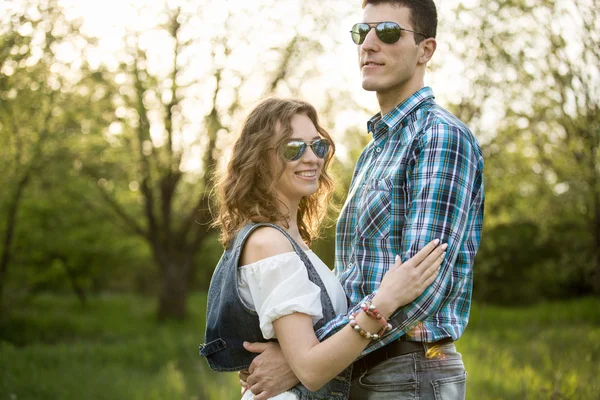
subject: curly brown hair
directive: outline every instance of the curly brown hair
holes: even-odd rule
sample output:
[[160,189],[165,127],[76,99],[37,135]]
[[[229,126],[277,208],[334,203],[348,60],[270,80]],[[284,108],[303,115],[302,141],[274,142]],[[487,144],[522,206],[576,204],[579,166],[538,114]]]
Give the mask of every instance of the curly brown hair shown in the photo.
[[[226,247],[230,245],[237,232],[248,222],[261,222],[282,223],[288,227],[289,215],[282,214],[278,207],[279,201],[274,190],[277,181],[286,168],[286,162],[283,156],[283,148],[293,134],[291,119],[298,114],[306,115],[313,123],[320,135],[331,142],[331,148],[325,159],[321,174],[318,181],[318,189],[313,195],[301,198],[297,216],[297,223],[301,237],[308,245],[318,236],[321,223],[325,217],[333,191],[333,181],[327,172],[327,168],[332,159],[335,148],[330,136],[324,128],[319,125],[317,113],[312,104],[298,100],[274,98],[267,98],[260,102],[249,114],[243,124],[241,132],[234,145],[231,158],[225,171],[217,182],[218,214],[213,226],[221,228],[220,242]],[[278,164],[268,152],[273,149],[277,149]]]

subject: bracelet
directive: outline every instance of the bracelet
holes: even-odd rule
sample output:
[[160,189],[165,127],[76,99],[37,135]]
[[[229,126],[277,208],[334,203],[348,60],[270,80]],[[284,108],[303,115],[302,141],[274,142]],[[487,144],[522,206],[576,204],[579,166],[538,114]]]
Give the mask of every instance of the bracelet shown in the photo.
[[380,329],[377,333],[371,333],[361,328],[358,324],[356,320],[357,313],[349,315],[349,321],[350,319],[349,325],[362,336],[368,339],[376,340],[380,339],[387,330],[391,329],[391,325],[387,324]]
[[361,336],[367,339],[378,340],[380,337],[379,333],[377,333],[373,334],[361,328],[358,324],[355,318],[357,314],[351,314],[349,318],[350,321],[349,324],[353,330],[357,331]]
[[388,323],[386,319],[380,314],[375,305],[370,302],[366,302],[368,303],[362,303],[360,304],[360,308],[371,318],[378,320],[386,330],[390,330],[392,329],[392,325]]

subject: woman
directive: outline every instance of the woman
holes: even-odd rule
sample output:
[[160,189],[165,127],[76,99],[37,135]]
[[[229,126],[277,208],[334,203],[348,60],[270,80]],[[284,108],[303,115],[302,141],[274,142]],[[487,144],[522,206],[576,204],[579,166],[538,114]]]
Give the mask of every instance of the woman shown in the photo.
[[[320,344],[313,331],[336,315],[347,312],[346,297],[337,279],[309,247],[325,215],[333,187],[327,168],[333,156],[334,147],[329,134],[319,125],[315,108],[302,101],[271,98],[263,101],[251,111],[234,146],[231,160],[225,173],[218,185],[220,208],[216,224],[221,228],[221,240],[226,250],[214,273],[209,291],[207,313],[207,343],[201,347],[201,354],[206,356],[211,368],[222,371],[232,371],[246,369],[254,356],[242,347],[243,341],[261,341],[277,339],[292,369],[302,383],[290,391],[276,396],[279,400],[305,398],[343,399],[348,397],[350,366],[372,339],[376,340],[389,329],[386,319],[389,315],[380,315],[375,304],[391,305],[395,309],[414,300],[434,281],[444,256],[445,246],[437,246],[437,241],[431,242],[412,259],[402,264],[398,258],[385,276],[371,304],[365,304],[362,311],[350,318],[347,326]],[[261,399],[260,394],[248,390],[242,399]]]

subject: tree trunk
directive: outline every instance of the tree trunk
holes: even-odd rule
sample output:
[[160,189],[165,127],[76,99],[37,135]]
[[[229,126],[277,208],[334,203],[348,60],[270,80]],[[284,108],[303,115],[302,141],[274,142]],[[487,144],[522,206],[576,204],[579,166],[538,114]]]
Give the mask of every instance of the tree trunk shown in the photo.
[[73,269],[69,267],[67,263],[66,257],[62,262],[70,282],[71,286],[79,301],[82,307],[85,308],[87,307],[87,297],[86,293],[84,289],[78,282],[78,278],[77,274]]
[[592,275],[592,287],[593,291],[596,295],[600,295],[600,189],[599,182],[598,161],[600,154],[600,124],[597,117],[598,107],[589,110],[588,117],[584,129],[589,129],[590,155],[589,170],[591,174],[590,190],[592,195],[593,218],[592,225],[592,234],[594,238],[593,251],[593,255],[594,269]]
[[3,251],[0,260],[0,309],[2,308],[4,283],[7,271],[12,258],[12,244],[16,227],[18,210],[20,205],[23,193],[26,186],[29,181],[30,175],[28,170],[19,181],[11,200],[6,218],[7,224],[3,242]]
[[594,152],[592,175],[593,174],[591,189],[593,197],[593,205],[594,219],[593,223],[594,247],[593,251],[595,268],[592,276],[593,282],[593,289],[595,294],[600,295],[600,196],[598,182],[598,174],[595,161],[597,156],[597,148]]
[[161,290],[159,298],[158,311],[158,316],[159,320],[171,319],[184,320],[187,313],[187,301],[189,281],[191,275],[190,271],[192,263],[192,255],[184,255],[178,254],[176,255],[170,255],[165,258],[161,257],[162,262],[160,262],[161,270]]
[[594,209],[595,215],[594,226],[595,234],[594,255],[595,269],[593,277],[594,281],[593,289],[595,294],[600,295],[600,201],[598,198],[598,194],[594,192]]

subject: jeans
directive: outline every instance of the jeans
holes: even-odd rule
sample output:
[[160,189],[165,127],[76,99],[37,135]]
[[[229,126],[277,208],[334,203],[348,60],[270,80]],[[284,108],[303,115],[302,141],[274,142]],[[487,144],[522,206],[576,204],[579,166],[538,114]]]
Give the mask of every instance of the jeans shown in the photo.
[[424,344],[424,351],[404,355],[388,359],[357,376],[353,377],[350,398],[352,400],[361,400],[366,399],[373,400],[394,399],[403,400],[407,399],[416,400],[464,400],[466,395],[466,373],[461,354],[457,352],[454,343],[449,343],[430,347]]

